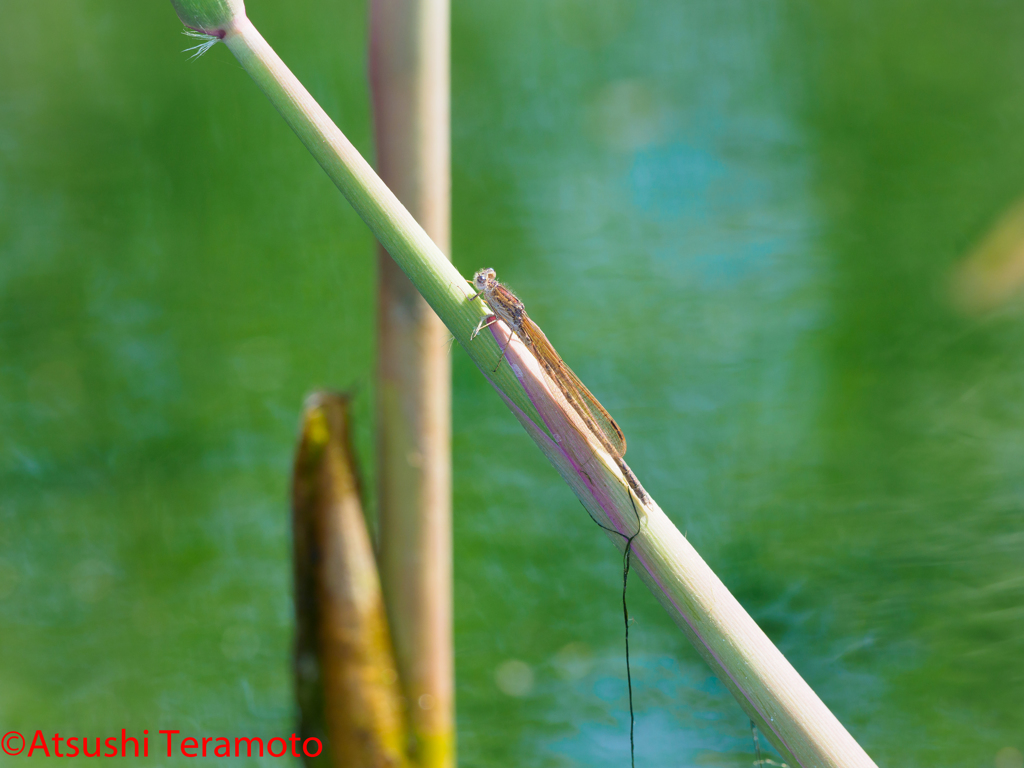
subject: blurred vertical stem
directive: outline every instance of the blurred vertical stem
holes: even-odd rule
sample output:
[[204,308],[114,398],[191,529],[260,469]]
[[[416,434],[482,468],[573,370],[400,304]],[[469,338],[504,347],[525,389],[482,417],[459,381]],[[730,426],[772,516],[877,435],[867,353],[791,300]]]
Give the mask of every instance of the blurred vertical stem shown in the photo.
[[353,768],[407,767],[405,728],[395,659],[393,654],[378,572],[363,512],[350,442],[348,400],[336,394],[315,394],[307,401],[294,465],[292,495],[296,619],[297,625],[294,666],[302,740],[314,737],[326,742],[319,757],[306,760],[307,765]]
[[[409,718],[415,738],[415,759],[422,768],[447,768],[454,765],[451,524],[451,458],[450,449],[451,383],[447,328],[384,248],[379,249],[377,422],[379,511],[379,563],[403,687],[409,704]],[[449,0],[371,0],[369,63],[374,111],[378,174],[440,249],[450,252]]]

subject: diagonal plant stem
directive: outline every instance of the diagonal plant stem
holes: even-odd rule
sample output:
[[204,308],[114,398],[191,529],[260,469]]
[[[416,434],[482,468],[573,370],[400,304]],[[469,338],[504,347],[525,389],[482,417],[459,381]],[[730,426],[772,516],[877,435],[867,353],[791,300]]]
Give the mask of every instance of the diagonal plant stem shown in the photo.
[[[209,11],[203,0],[173,0],[185,25],[220,37],[267,96],[513,411],[521,423],[594,517],[624,535],[635,529],[634,509],[639,508],[644,530],[631,544],[635,564],[641,578],[746,712],[792,767],[869,768],[875,764],[761,630],[652,499],[641,500],[629,490],[624,474],[561,394],[554,390],[535,357],[499,322],[471,343],[470,334],[485,312],[457,271],[277,56],[245,16],[240,0],[208,0],[224,11],[223,15],[193,13],[198,8]],[[494,366],[504,345],[509,365]],[[609,533],[618,546],[624,546],[621,535]]]
[[[630,546],[634,569],[748,715],[767,736],[790,766],[871,767],[874,763],[762,631],[651,497],[643,502],[634,494],[631,502],[627,485],[615,462],[589,430],[562,394],[555,388],[532,353],[501,322],[490,326],[497,342],[506,349],[506,357],[541,416],[546,433],[499,389],[507,404],[591,514],[621,551]],[[638,510],[641,516],[641,533],[633,538]]]
[[[500,351],[490,339],[470,343],[470,335],[478,323],[487,313],[480,302],[471,301],[473,293],[465,280],[418,223],[285,65],[248,19],[240,14],[230,19],[218,32],[225,43],[325,171],[453,335],[481,368],[490,371]],[[508,368],[504,366],[491,375],[522,409],[535,415],[533,407],[521,392]]]

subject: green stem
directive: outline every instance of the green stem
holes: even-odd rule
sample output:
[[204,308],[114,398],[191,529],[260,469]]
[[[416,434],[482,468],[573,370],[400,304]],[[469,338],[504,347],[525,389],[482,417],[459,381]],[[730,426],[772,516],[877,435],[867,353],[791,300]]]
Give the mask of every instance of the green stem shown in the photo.
[[[537,360],[498,324],[470,344],[469,335],[486,313],[456,270],[265,42],[248,20],[240,13],[222,30],[225,42],[407,275],[504,398],[529,433],[591,513],[619,531],[635,531],[635,508],[643,520],[643,530],[633,543],[634,559],[641,577],[712,668],[791,766],[842,768],[874,768],[874,763],[765,635],[657,505],[630,492],[623,472],[561,395],[552,389]],[[508,363],[491,372],[499,353],[499,344],[509,343]]]
[[547,433],[507,400],[515,415],[594,518],[621,550],[626,547],[626,537],[633,537],[631,547],[634,569],[751,719],[761,729],[790,766],[827,766],[831,768],[874,768],[874,763],[759,627],[652,498],[641,498],[629,490],[624,477],[611,457],[561,393],[555,388],[534,355],[500,323],[491,327],[499,345],[507,345],[506,355],[524,390],[537,407]]
[[[466,281],[422,228],[302,85],[245,16],[237,15],[223,30],[225,43],[407,276],[441,319],[482,370],[491,371],[501,351],[486,334],[470,343],[470,335],[481,319],[488,314],[481,301],[472,301],[473,293]],[[522,393],[510,371],[504,365],[488,377],[528,413],[535,415],[534,409]]]

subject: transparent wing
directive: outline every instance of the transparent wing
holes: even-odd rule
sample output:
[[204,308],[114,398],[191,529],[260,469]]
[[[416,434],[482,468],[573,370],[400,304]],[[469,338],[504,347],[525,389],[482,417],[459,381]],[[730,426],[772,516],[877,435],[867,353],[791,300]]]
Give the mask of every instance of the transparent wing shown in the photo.
[[576,375],[564,362],[538,326],[528,317],[524,317],[521,326],[521,335],[525,336],[545,371],[594,434],[610,453],[620,458],[626,453],[626,440],[620,428],[611,416]]

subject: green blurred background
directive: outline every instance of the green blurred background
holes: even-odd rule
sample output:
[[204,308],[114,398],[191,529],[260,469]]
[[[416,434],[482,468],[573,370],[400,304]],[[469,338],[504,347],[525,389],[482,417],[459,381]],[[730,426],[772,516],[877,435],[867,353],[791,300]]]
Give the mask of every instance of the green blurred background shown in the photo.
[[[980,318],[960,317],[946,299],[950,270],[1024,186],[1024,7],[1002,0],[525,0],[453,2],[453,259],[464,275],[490,265],[517,290],[553,342],[625,429],[634,471],[730,588],[880,766],[1021,766],[1024,734],[1024,313],[1014,304]],[[357,391],[360,449],[371,474],[375,246],[369,233],[223,46],[190,63],[170,2],[0,1],[0,70],[0,729],[92,736],[169,728],[200,736],[290,735],[294,719],[289,674],[291,619],[287,482],[303,394],[320,385]],[[457,345],[453,358],[457,693],[461,766],[625,766],[629,756],[618,556]],[[754,755],[746,718],[638,581],[630,589],[639,766],[750,765]],[[365,71],[367,11],[362,2],[248,0],[249,16],[360,149],[372,157]]]

